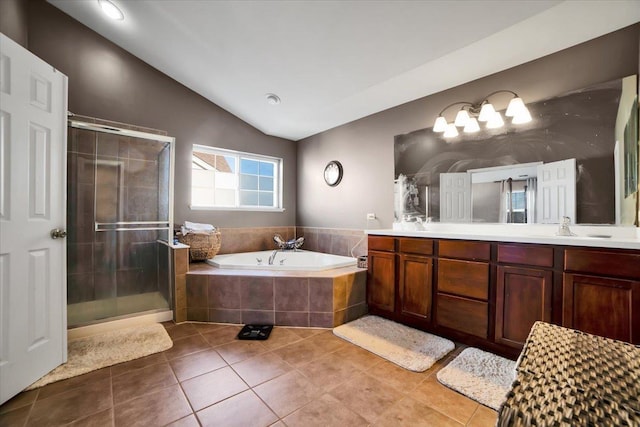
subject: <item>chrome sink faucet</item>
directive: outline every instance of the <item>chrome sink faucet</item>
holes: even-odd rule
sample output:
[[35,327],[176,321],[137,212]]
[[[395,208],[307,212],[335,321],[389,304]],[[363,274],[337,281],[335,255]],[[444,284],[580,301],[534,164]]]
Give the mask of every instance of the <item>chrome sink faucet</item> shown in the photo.
[[556,234],[556,235],[561,236],[575,236],[576,234],[572,232],[571,231],[569,227],[570,221],[571,221],[570,217],[564,216],[563,215],[562,221]]

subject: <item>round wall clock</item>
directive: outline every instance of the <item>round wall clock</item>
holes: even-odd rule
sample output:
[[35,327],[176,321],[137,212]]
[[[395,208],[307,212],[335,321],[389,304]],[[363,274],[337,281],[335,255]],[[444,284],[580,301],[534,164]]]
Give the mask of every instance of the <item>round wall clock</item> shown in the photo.
[[340,162],[334,160],[329,162],[326,166],[324,170],[324,178],[326,183],[330,186],[335,186],[339,184],[342,178],[343,174],[343,170],[342,166]]

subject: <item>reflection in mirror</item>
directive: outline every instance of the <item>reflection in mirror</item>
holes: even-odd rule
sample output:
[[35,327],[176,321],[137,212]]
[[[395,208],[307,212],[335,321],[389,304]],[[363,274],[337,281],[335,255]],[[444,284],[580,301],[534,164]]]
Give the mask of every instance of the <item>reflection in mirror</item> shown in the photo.
[[473,222],[506,223],[535,223],[537,188],[537,167],[542,162],[535,162],[512,166],[472,169],[467,171],[471,176],[471,216]]
[[[535,222],[560,223],[562,208],[542,213],[540,199],[548,188],[537,172],[536,181],[527,183],[513,175],[485,182],[473,181],[471,171],[501,167],[510,167],[530,163],[542,163],[549,175],[561,171],[573,174],[575,197],[575,214],[566,213],[577,223],[634,225],[637,215],[638,158],[637,101],[637,75],[576,90],[556,97],[527,104],[534,120],[526,125],[507,124],[501,129],[484,129],[474,134],[464,134],[447,140],[429,128],[394,137],[395,177],[403,177],[403,187],[396,181],[396,222],[403,219],[397,215],[409,214],[413,217],[432,217],[434,221],[451,222],[461,221],[496,222]],[[473,196],[466,206],[460,195],[468,187]],[[508,178],[512,178],[511,201],[505,188]]]

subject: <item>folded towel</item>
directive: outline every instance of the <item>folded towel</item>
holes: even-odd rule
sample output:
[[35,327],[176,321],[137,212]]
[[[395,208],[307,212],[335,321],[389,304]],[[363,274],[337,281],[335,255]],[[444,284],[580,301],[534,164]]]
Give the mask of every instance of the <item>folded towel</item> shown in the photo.
[[209,224],[193,223],[194,222],[185,221],[185,224],[181,228],[181,233],[184,235],[191,233],[200,234],[209,234],[213,233],[216,229],[213,225]]
[[209,224],[193,223],[194,222],[185,221],[184,226],[186,228],[193,231],[212,231],[216,229],[213,225]]

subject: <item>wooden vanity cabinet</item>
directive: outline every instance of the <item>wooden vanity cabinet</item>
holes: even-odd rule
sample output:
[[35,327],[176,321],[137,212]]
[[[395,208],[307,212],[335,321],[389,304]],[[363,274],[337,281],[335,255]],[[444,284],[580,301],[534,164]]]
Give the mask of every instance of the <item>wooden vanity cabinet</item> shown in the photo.
[[565,252],[565,262],[562,289],[562,326],[581,330],[590,333],[640,345],[640,254],[626,251],[618,251],[612,252],[600,250],[568,249]]
[[552,322],[552,306],[554,251],[553,247],[523,244],[497,244],[497,250],[496,313],[494,339],[496,343],[519,349],[523,347],[525,341],[534,322],[539,320],[548,322]]
[[378,315],[471,345],[513,357],[521,350],[534,322],[540,320],[623,341],[640,344],[640,251],[632,250],[559,246],[551,245],[382,236],[369,236],[367,298],[370,313]]
[[398,267],[399,315],[421,321],[430,322],[432,313],[433,271],[433,240],[418,238],[398,238]]
[[367,303],[372,314],[390,314],[395,311],[396,271],[395,239],[393,237],[379,236],[370,236],[368,240],[368,267],[367,290]]
[[436,325],[451,329],[485,339],[488,338],[489,312],[489,299],[490,243],[481,242],[440,240],[438,244],[439,250],[437,264]]

